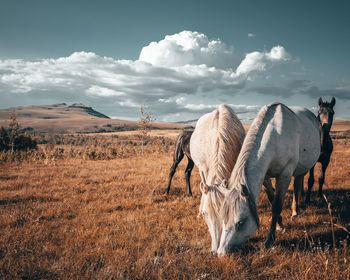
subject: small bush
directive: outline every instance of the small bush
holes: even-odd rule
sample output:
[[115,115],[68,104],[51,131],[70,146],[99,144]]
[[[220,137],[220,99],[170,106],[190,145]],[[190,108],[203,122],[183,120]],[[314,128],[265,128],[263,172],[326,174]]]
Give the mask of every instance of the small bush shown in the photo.
[[38,148],[37,147],[37,142],[29,136],[24,134],[24,132],[20,130],[20,127],[14,113],[13,112],[10,118],[10,123],[8,128],[1,127],[0,130],[0,151],[6,151],[4,152],[11,150],[12,152],[17,151],[29,150]]

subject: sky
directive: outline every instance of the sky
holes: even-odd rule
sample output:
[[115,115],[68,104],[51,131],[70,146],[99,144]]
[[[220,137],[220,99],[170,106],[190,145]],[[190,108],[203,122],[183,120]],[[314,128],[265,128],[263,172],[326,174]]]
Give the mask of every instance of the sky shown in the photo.
[[273,102],[281,102],[290,106],[302,106],[316,111],[319,96],[328,101],[333,95],[337,101],[335,109],[337,119],[350,119],[350,32],[349,1],[295,1],[277,0],[185,1],[131,0],[127,1],[89,0],[64,1],[42,0],[0,0],[0,108],[31,105],[42,105],[58,103],[82,103],[114,118],[138,119],[141,104],[160,121],[181,121],[195,119],[223,103],[230,104],[244,122],[250,122],[261,106]]

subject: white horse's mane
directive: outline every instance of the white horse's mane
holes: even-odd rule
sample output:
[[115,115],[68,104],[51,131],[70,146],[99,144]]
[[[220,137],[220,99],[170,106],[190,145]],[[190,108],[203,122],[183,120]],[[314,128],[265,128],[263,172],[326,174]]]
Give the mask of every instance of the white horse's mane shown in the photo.
[[[204,174],[202,176],[207,189],[207,200],[205,204],[201,202],[200,209],[200,213],[211,216],[219,216],[221,205],[224,198],[224,193],[226,190],[227,183],[235,164],[244,140],[245,132],[244,127],[232,109],[226,105],[221,105],[213,112],[213,116],[210,120],[210,122],[205,125],[217,128],[213,137],[215,140],[214,147],[209,154],[210,156],[207,160],[207,162],[209,173],[206,178]],[[202,147],[202,149],[206,149],[210,147]]]
[[217,126],[215,151],[212,155],[210,162],[209,170],[211,170],[211,173],[216,175],[216,182],[221,182],[229,179],[232,171],[235,164],[241,148],[244,138],[245,132],[242,124],[234,112],[229,106],[225,105],[220,105],[216,111],[216,114],[214,118],[218,123]]

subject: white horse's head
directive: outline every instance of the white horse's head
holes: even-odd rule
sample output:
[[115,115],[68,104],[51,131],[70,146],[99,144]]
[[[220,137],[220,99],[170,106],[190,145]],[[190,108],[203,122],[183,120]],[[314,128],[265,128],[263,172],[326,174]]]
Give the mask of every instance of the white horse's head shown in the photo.
[[225,197],[225,193],[228,192],[225,181],[218,185],[208,186],[205,181],[204,176],[202,176],[203,180],[200,185],[200,187],[202,194],[200,206],[200,213],[204,219],[209,229],[212,241],[211,246],[211,251],[215,254],[219,247],[221,234],[222,234],[222,223],[220,215],[220,210]]
[[248,240],[249,237],[256,231],[259,226],[259,220],[255,201],[249,190],[246,186],[242,186],[241,190],[239,189],[232,189],[225,197],[221,210],[222,233],[220,239],[220,245],[217,251],[218,255],[225,255],[233,251],[237,247],[238,247]]

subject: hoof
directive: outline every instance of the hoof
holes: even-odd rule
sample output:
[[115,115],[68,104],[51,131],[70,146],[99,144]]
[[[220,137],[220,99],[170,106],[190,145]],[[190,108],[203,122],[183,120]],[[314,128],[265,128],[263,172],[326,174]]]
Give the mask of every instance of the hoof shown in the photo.
[[217,256],[218,255],[217,251],[211,250],[210,249],[210,254],[213,256]]
[[265,242],[265,248],[268,249],[269,249],[273,246],[274,242],[272,239],[267,239]]
[[285,233],[286,229],[285,231],[285,226],[282,224],[277,224],[276,226],[276,230],[282,233]]
[[327,206],[327,204],[323,197],[321,199],[320,196],[317,200],[317,204],[318,208],[322,208]]
[[293,213],[291,217],[291,221],[295,221],[297,219],[298,215],[298,213]]

